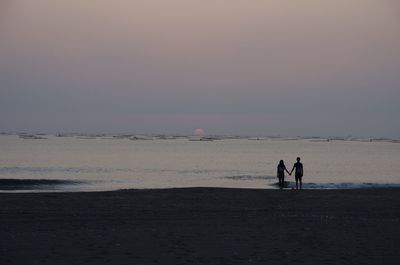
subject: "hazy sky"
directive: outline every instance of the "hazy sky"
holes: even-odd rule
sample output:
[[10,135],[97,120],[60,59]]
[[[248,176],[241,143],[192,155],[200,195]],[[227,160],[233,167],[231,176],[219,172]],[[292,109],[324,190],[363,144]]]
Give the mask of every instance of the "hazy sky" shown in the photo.
[[377,136],[400,137],[400,1],[393,0],[149,0],[0,0],[0,131],[91,132],[174,133],[191,133],[197,127],[205,128],[206,133],[215,134],[358,136]]

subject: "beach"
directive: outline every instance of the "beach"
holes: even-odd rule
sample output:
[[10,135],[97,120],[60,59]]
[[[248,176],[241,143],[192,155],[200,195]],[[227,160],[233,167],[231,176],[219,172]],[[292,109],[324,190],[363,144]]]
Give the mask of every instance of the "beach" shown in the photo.
[[397,264],[400,257],[400,189],[318,190],[282,190],[203,188],[185,188],[179,189],[145,190],[125,190],[108,192],[56,193],[0,193],[0,264],[233,264]]

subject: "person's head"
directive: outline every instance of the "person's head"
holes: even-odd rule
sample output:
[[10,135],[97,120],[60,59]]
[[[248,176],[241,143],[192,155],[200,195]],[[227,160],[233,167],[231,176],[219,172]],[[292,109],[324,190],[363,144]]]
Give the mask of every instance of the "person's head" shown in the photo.
[[284,165],[284,161],[282,160],[279,161],[279,166],[283,166]]
[[300,161],[300,157],[298,157],[296,159],[298,163]]

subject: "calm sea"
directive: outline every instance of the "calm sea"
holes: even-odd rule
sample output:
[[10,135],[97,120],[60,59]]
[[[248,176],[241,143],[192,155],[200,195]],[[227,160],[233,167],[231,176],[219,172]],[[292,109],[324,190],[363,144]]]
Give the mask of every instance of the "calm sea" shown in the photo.
[[[1,135],[0,140],[0,191],[90,191],[128,189],[186,187],[199,187],[276,188],[276,167],[279,160],[284,160],[287,168],[291,169],[296,157],[300,156],[304,166],[304,188],[339,188],[400,187],[400,144],[389,142],[369,142],[347,141],[314,142],[309,140],[265,140],[229,139],[206,142],[185,139],[155,140],[105,139],[78,139],[74,137],[65,137],[45,136],[49,139],[21,139],[17,136]],[[294,176],[286,176],[290,188],[293,187]]]

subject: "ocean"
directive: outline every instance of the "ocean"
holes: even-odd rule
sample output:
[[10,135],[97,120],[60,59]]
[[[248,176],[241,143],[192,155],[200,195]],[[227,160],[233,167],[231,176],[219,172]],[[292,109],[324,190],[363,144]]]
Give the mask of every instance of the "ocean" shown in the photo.
[[[57,137],[49,134],[40,139],[23,139],[15,135],[0,135],[0,192],[50,191],[54,192],[67,191],[100,191],[124,189],[149,189],[191,187],[219,187],[277,189],[276,167],[281,158],[290,172],[297,156],[301,157],[301,161],[304,165],[303,189],[339,189],[362,188],[400,187],[400,143],[386,141],[347,141],[342,140],[326,141],[311,139],[281,139],[277,138],[256,140],[252,139],[225,139],[210,141],[191,141],[187,138],[149,140],[145,138],[136,139],[103,137]],[[294,175],[285,177],[289,189],[294,187]]]

